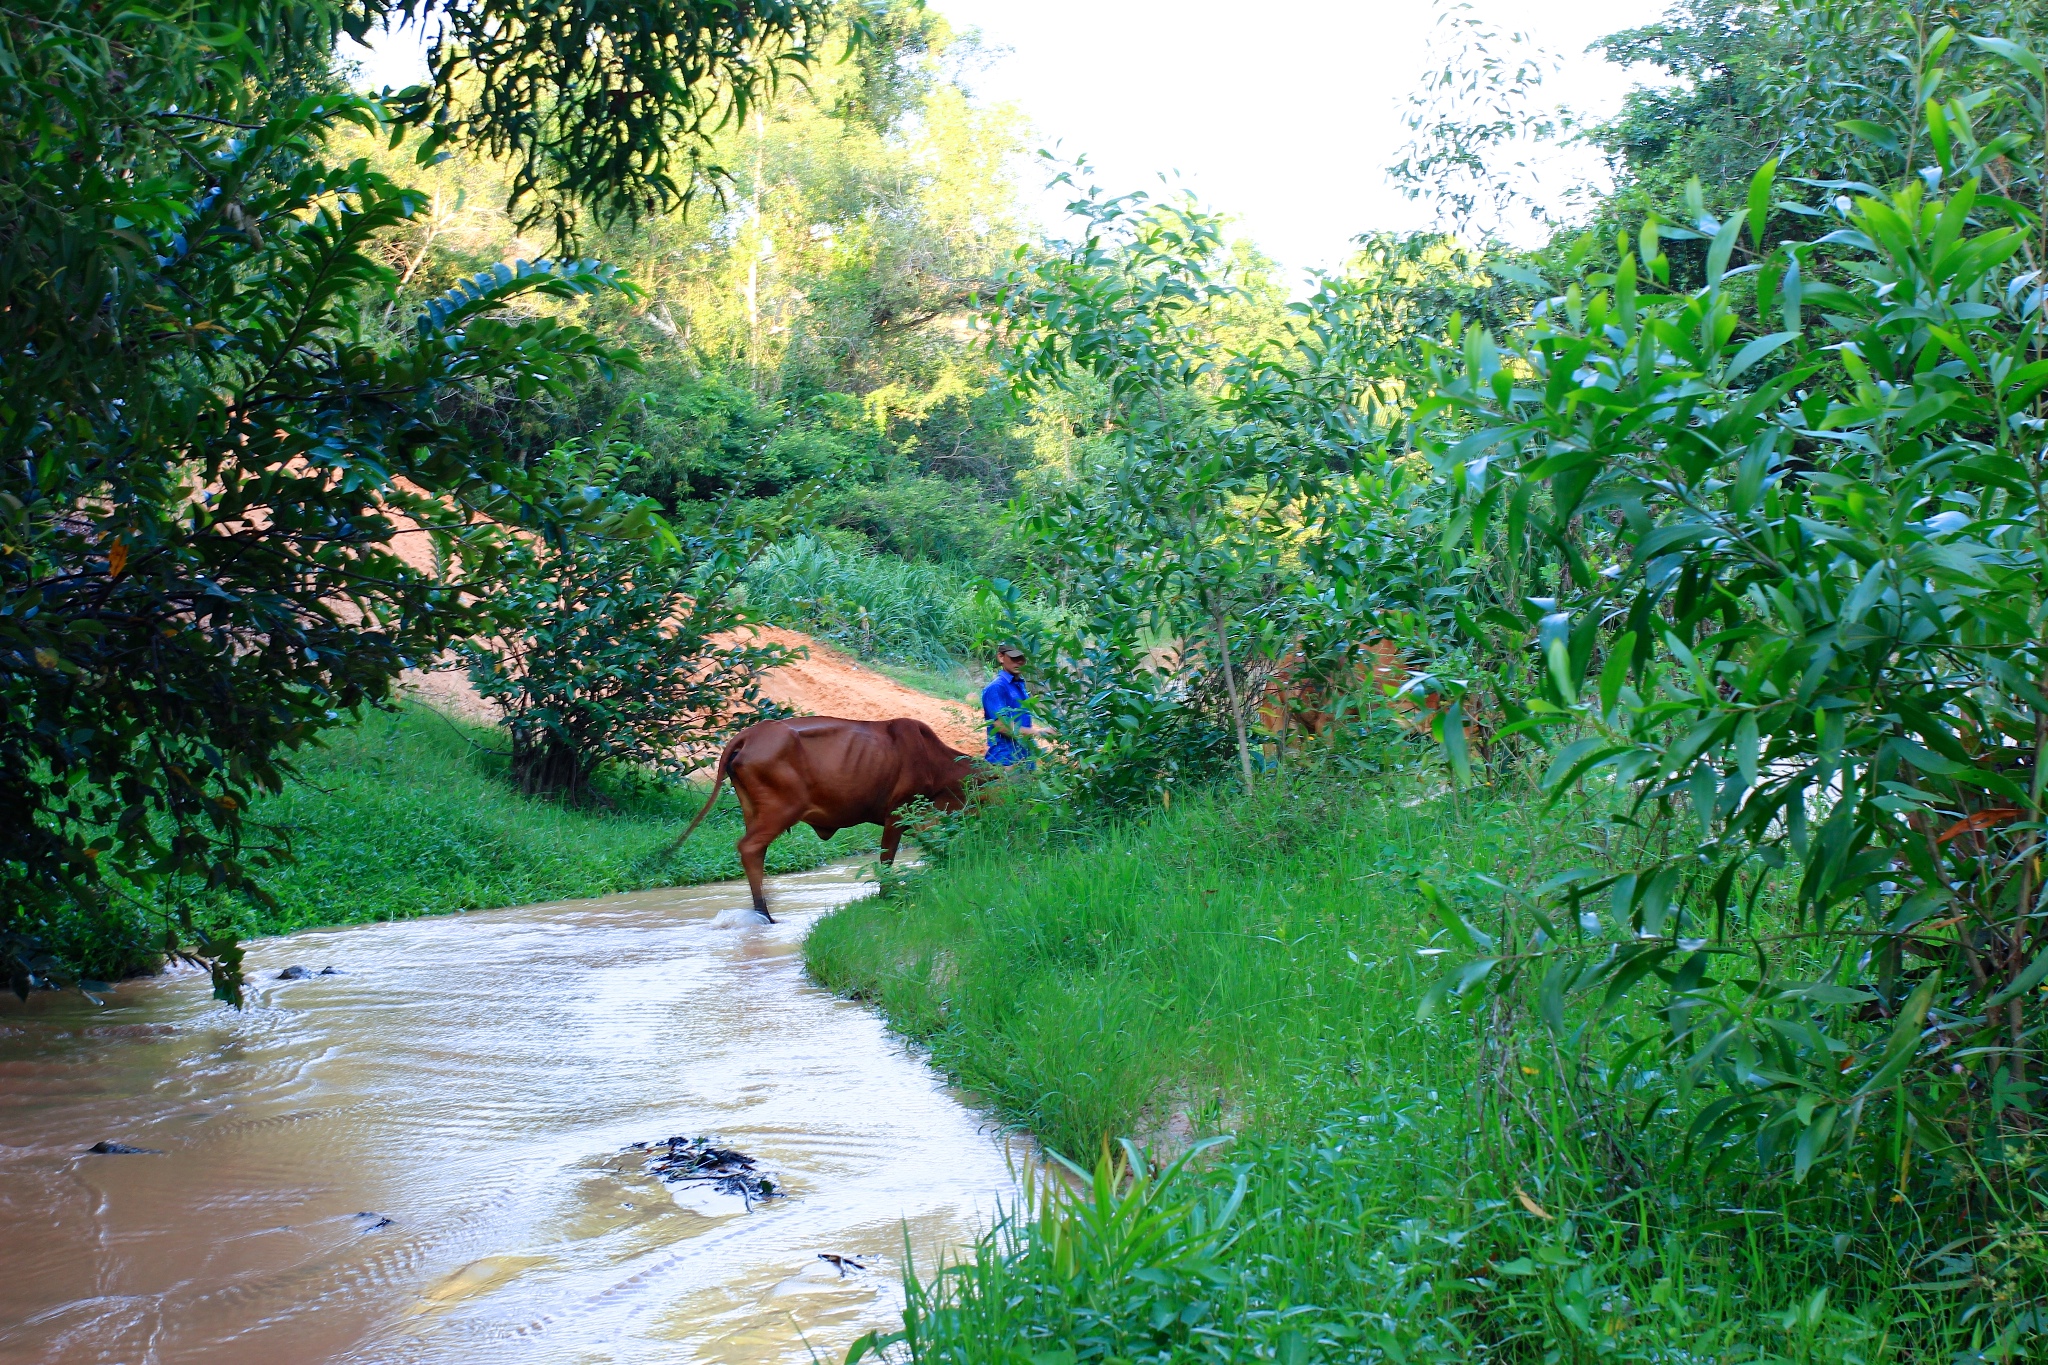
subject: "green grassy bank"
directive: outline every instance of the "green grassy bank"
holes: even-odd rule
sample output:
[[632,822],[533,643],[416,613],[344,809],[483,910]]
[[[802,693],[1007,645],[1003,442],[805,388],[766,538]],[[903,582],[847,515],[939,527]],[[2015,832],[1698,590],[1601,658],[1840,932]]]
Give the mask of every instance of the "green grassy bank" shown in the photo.
[[[262,876],[277,903],[270,908],[237,897],[212,903],[200,916],[250,938],[318,926],[379,921],[741,877],[734,847],[742,823],[730,793],[687,843],[671,856],[664,852],[705,799],[701,788],[614,783],[604,789],[610,804],[579,808],[523,796],[505,781],[500,735],[487,728],[459,724],[424,706],[409,705],[394,713],[374,713],[302,757],[300,778],[253,810],[254,819],[288,836],[296,861]],[[117,977],[152,964],[160,934],[146,911],[117,906],[118,917],[104,922],[72,921],[60,950],[102,976]],[[845,830],[827,845],[802,826],[777,841],[768,854],[771,872],[797,871],[876,847],[874,829]]]
[[[1521,802],[1428,797],[1395,781],[1379,787],[1305,783],[1245,799],[1189,800],[1122,828],[1080,833],[1029,802],[996,808],[891,901],[852,904],[816,926],[806,948],[817,979],[872,1004],[1001,1117],[1086,1160],[1122,1134],[1170,1147],[1211,1133],[1235,1136],[1165,1188],[1118,1189],[997,1228],[966,1267],[913,1291],[918,1360],[1052,1362],[1087,1360],[1858,1362],[1991,1359],[2037,1332],[2043,1241],[2023,1217],[1991,1244],[1922,1214],[1879,1176],[1790,1182],[1740,1173],[1707,1184],[1683,1155],[1684,1129],[1658,1098],[1605,1089],[1599,1073],[1569,1094],[1550,1082],[1555,1053],[1498,1020],[1445,1008],[1418,1020],[1435,924],[1411,890],[1418,872],[1444,888],[1530,881],[1564,857],[1599,852],[1601,821],[1583,810],[1548,819]],[[1237,1181],[1243,1203],[1223,1219]]]

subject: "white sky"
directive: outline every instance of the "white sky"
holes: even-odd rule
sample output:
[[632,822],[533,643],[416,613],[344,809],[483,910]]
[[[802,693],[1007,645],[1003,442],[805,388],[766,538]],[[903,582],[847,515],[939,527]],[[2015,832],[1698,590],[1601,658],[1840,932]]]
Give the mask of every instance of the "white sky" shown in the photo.
[[[1032,122],[1035,140],[1069,158],[1085,153],[1106,189],[1159,189],[1159,174],[1173,172],[1205,202],[1238,218],[1245,234],[1291,269],[1335,265],[1347,255],[1349,238],[1368,230],[1426,227],[1427,208],[1402,198],[1383,173],[1408,138],[1400,112],[1423,67],[1436,10],[1427,0],[960,0],[927,0],[959,29],[979,29],[994,58],[969,78],[978,99],[1017,104]],[[1631,78],[1583,50],[1602,34],[1652,21],[1658,9],[1620,0],[1472,0],[1476,13],[1522,30],[1567,61],[1556,95],[1581,113],[1611,113]],[[420,62],[412,41],[401,38],[364,62],[371,84],[408,82]],[[1051,219],[1059,201],[1038,194],[1044,177],[1030,164],[1022,187]],[[1581,156],[1575,166],[1592,174],[1597,162]]]
[[[1031,118],[1041,141],[1068,156],[1085,153],[1106,189],[1155,188],[1159,173],[1175,171],[1207,203],[1240,219],[1247,235],[1290,268],[1337,264],[1348,252],[1348,239],[1366,230],[1427,227],[1427,207],[1404,199],[1383,175],[1409,137],[1400,115],[1424,65],[1436,11],[1429,0],[958,0],[929,0],[959,28],[979,28],[987,45],[1008,50],[970,83],[984,99],[1015,102]],[[1575,110],[1606,115],[1617,107],[1630,78],[1584,49],[1600,35],[1652,21],[1661,8],[1610,0],[1473,0],[1474,12],[1525,32],[1568,62],[1555,88]]]

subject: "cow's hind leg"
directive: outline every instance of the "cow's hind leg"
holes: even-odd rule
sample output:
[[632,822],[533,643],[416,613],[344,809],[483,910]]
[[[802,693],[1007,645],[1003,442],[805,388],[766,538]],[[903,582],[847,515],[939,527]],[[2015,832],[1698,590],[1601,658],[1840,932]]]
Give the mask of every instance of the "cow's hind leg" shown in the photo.
[[751,891],[753,909],[769,922],[774,922],[765,897],[765,856],[769,846],[798,822],[792,815],[777,819],[773,809],[762,809],[770,803],[747,799],[742,791],[743,812],[746,817],[745,830],[737,845],[737,852]]
[[767,827],[757,829],[749,827],[738,842],[737,851],[751,892],[753,909],[770,922],[774,922],[767,905],[764,886],[765,870],[765,855],[768,848],[786,830]]
[[892,812],[883,822],[881,844],[881,862],[886,865],[893,865],[904,833],[904,828],[896,813]]

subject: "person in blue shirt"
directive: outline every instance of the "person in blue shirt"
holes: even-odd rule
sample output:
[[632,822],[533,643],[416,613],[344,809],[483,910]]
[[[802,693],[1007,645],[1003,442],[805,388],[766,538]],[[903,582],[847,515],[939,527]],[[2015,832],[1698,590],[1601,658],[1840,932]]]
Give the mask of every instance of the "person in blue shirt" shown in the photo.
[[1049,727],[1036,726],[1028,707],[1028,693],[1021,675],[1027,659],[1022,650],[1012,645],[1004,645],[998,651],[999,672],[980,694],[987,727],[987,761],[1002,768],[1021,764],[1024,770],[1031,768],[1031,748],[1027,733],[1040,734],[1049,732]]

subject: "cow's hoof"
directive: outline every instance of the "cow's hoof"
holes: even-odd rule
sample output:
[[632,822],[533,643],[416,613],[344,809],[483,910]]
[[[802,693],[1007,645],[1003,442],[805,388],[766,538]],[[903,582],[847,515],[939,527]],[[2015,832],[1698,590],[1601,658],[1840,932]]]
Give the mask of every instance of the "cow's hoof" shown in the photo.
[[749,908],[733,908],[719,912],[710,922],[710,928],[723,930],[758,926],[775,922],[764,912]]

